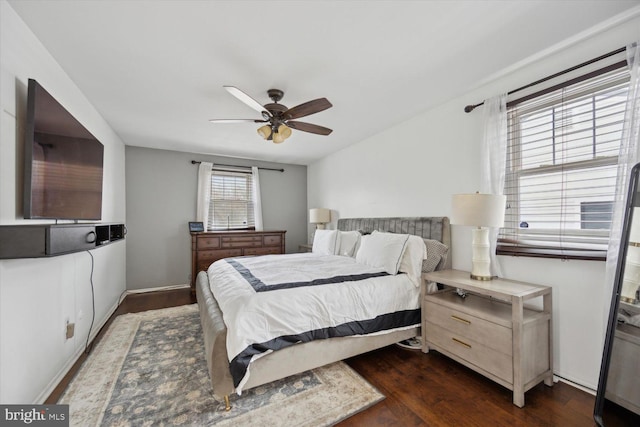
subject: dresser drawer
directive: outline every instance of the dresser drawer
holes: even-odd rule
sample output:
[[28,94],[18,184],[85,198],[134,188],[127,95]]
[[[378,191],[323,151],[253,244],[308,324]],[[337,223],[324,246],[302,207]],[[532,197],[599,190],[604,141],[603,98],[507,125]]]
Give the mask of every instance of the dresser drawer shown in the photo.
[[426,300],[424,305],[425,315],[427,321],[444,328],[467,339],[482,343],[486,346],[511,357],[512,353],[512,331],[511,329],[471,315]]
[[197,240],[197,249],[200,250],[200,249],[219,248],[220,246],[220,237],[198,237]]
[[196,274],[201,271],[207,271],[209,267],[213,262],[211,261],[201,261],[203,262],[199,262],[196,267]]
[[222,248],[231,248],[262,247],[262,236],[230,236],[228,237],[222,237],[222,241],[221,244]]
[[428,341],[426,345],[433,344],[468,362],[473,365],[482,369],[511,384],[513,383],[513,373],[512,356],[508,355],[485,346],[476,341],[464,336],[456,334],[437,325],[427,322],[426,325]]
[[266,235],[263,237],[264,241],[264,245],[267,246],[281,246],[282,242],[282,236],[280,235]]
[[215,250],[197,251],[197,262],[199,263],[203,261],[209,261],[210,263],[219,259],[231,257],[242,256],[242,249],[218,249],[220,250]]
[[263,248],[249,248],[244,250],[244,255],[258,255],[277,254],[281,254],[280,248],[278,247],[265,247]]

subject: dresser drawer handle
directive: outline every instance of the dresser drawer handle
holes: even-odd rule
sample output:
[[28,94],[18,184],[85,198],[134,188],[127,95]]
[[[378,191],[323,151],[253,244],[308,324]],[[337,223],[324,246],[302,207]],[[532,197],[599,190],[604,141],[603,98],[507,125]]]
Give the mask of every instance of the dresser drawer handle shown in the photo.
[[456,316],[454,315],[452,315],[451,318],[455,320],[465,324],[470,325],[471,323],[470,321]]
[[452,338],[453,341],[470,349],[472,346],[462,341],[455,338]]

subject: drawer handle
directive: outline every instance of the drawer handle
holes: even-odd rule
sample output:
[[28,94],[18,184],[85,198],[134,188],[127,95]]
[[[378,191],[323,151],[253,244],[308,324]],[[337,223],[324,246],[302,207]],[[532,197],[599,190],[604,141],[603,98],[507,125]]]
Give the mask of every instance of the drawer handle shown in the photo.
[[472,346],[462,341],[455,338],[452,338],[453,341],[470,349]]
[[465,324],[470,325],[471,323],[470,321],[456,316],[454,315],[452,315],[451,318],[455,320]]

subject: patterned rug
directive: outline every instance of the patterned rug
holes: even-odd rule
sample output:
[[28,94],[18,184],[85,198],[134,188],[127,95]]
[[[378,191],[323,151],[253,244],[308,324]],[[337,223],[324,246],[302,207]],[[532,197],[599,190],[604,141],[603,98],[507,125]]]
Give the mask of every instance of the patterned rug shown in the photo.
[[241,396],[231,395],[232,411],[225,412],[223,403],[214,399],[204,357],[204,347],[197,305],[186,306],[122,315],[115,319],[69,386],[58,403],[70,405],[71,426],[150,426],[154,425],[241,426],[314,426],[332,425],[382,400],[384,396],[345,364],[340,362],[245,391]]

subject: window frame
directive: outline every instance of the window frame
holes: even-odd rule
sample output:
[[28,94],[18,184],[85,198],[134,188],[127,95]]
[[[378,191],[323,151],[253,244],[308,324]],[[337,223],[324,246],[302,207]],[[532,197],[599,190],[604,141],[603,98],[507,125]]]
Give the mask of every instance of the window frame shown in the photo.
[[[508,130],[515,133],[508,141],[505,180],[505,195],[507,195],[507,204],[504,227],[500,231],[495,254],[502,255],[586,260],[606,260],[606,250],[597,250],[585,247],[564,247],[532,243],[522,238],[523,234],[527,236],[553,236],[559,242],[563,240],[564,230],[551,228],[527,229],[526,233],[519,234],[520,206],[520,179],[529,176],[541,176],[551,173],[586,170],[618,165],[618,155],[597,156],[595,151],[592,159],[556,164],[551,164],[533,168],[522,169],[522,141],[519,117],[564,104],[569,104],[571,99],[578,99],[588,94],[595,94],[608,87],[616,87],[616,82],[605,83],[595,88],[574,92],[570,97],[559,102],[556,98],[544,103],[544,96],[581,82],[596,78],[613,71],[619,72],[622,67],[626,67],[626,60],[614,64],[524,97],[507,103]],[[569,229],[567,241],[577,237],[592,238],[607,239],[611,229]],[[519,103],[540,100],[538,104],[518,108]],[[554,117],[550,125],[553,133],[556,128],[556,120]],[[597,143],[595,137],[591,140],[594,148]],[[514,164],[516,168],[514,172],[509,172]],[[515,236],[516,240],[509,239],[510,236]],[[514,232],[504,232],[505,228]],[[555,148],[551,154],[555,157]],[[520,151],[514,153],[514,148]],[[510,187],[515,190],[507,191]]]
[[[210,177],[211,183],[211,187],[209,203],[209,218],[206,226],[208,231],[248,231],[255,230],[255,198],[253,185],[253,176],[252,172],[243,169],[227,168],[217,168],[213,166]],[[238,177],[241,175],[246,176],[246,183],[251,199],[247,201],[239,199],[222,199],[214,197],[215,186],[214,181],[214,176],[234,176]],[[235,226],[230,227],[215,223],[215,213],[216,209],[215,204],[216,201],[220,202],[222,200],[226,200],[230,202],[237,201],[241,201],[246,204],[247,216],[247,227],[241,227]]]

